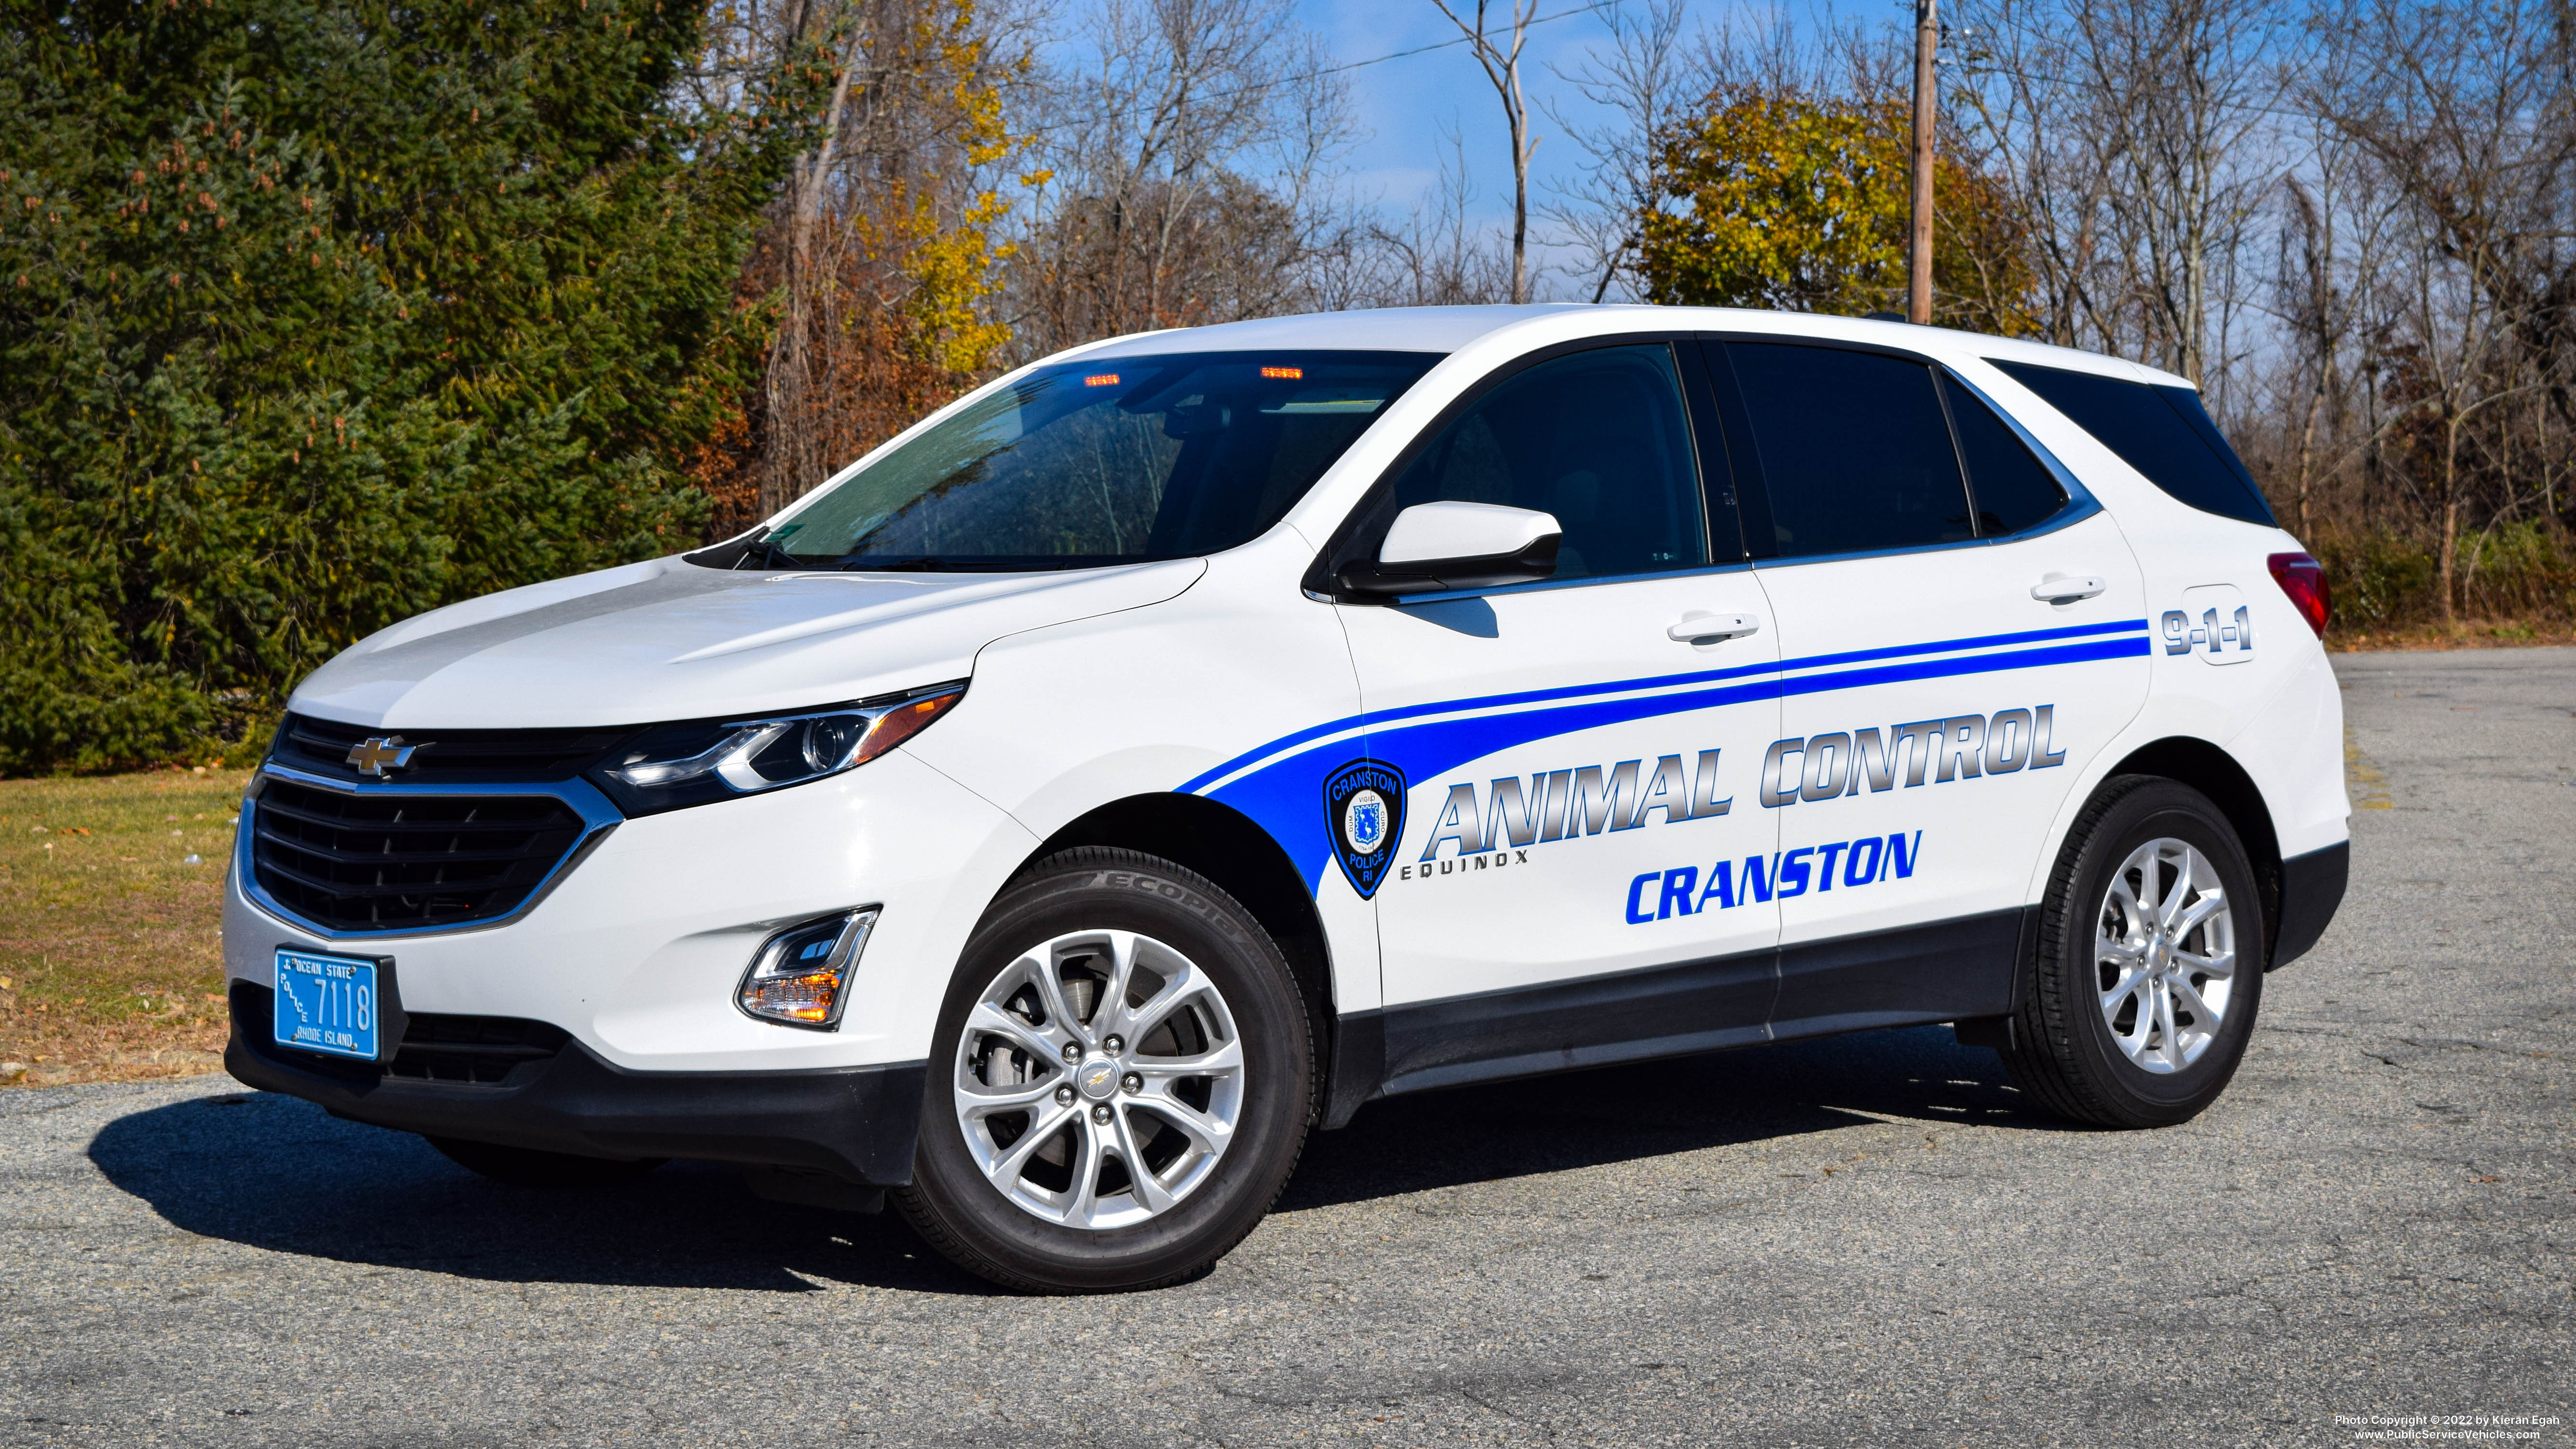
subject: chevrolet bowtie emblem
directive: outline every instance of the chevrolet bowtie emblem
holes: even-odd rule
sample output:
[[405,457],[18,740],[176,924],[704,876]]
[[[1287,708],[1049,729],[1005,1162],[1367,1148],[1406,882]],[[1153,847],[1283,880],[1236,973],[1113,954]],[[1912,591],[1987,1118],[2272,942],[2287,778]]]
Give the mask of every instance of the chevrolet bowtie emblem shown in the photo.
[[406,745],[401,736],[368,737],[350,748],[345,761],[364,775],[385,779],[394,771],[408,767],[418,746]]

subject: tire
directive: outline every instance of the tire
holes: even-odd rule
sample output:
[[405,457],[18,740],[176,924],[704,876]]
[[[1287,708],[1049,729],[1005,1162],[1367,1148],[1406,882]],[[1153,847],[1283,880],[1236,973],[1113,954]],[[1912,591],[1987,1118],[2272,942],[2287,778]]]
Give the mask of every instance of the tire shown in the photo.
[[[2259,1007],[2267,936],[2265,907],[2244,849],[2226,815],[2197,791],[2165,778],[2123,775],[2106,782],[2079,818],[2060,854],[2043,906],[2033,975],[2003,1053],[2014,1083],[2038,1105],[2058,1115],[2109,1128],[2153,1128],[2187,1122],[2219,1097],[2242,1059]],[[2207,915],[2179,935],[2159,928],[2172,905],[2186,925],[2203,908]],[[2226,946],[2225,976],[2197,968],[2219,963]],[[2224,902],[2211,907],[2206,892],[2215,883]],[[2195,879],[2179,890],[2186,864]]]
[[562,1188],[608,1186],[626,1182],[659,1168],[667,1159],[604,1159],[460,1139],[431,1137],[425,1140],[452,1161],[486,1178],[517,1186],[540,1188]]
[[1018,1292],[1085,1293],[1155,1288],[1200,1276],[1253,1230],[1288,1182],[1317,1113],[1318,1069],[1308,1008],[1282,953],[1249,912],[1210,880],[1169,862],[1127,850],[1088,847],[1056,854],[1027,871],[999,896],[967,944],[937,1025],[912,1184],[893,1191],[898,1208],[924,1239],[966,1270]]

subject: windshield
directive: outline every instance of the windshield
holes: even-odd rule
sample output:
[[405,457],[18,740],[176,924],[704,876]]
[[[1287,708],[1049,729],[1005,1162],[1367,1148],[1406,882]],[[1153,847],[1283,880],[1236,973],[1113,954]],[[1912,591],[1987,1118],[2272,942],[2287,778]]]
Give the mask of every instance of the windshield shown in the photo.
[[935,426],[810,499],[762,540],[773,566],[904,571],[1065,569],[1203,555],[1245,543],[1275,524],[1387,405],[1440,359],[1438,354],[1309,351],[1123,357],[1043,368]]

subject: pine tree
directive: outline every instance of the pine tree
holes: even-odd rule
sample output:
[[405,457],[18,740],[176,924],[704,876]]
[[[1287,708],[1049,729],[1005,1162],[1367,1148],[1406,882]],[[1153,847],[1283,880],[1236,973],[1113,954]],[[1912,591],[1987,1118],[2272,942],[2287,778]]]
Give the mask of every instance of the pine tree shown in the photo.
[[298,676],[352,641],[419,610],[494,589],[666,552],[696,540],[705,500],[680,471],[758,364],[760,316],[733,303],[740,263],[816,103],[815,67],[800,55],[740,113],[690,109],[674,83],[698,50],[700,10],[671,0],[590,0],[504,5],[157,0],[17,7],[0,28],[0,277],[0,769],[97,768],[205,750],[273,708]]

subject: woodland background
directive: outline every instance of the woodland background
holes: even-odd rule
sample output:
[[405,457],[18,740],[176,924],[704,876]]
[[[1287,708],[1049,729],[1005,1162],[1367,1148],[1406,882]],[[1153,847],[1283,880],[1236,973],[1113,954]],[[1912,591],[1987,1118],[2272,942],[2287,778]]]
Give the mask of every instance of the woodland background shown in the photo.
[[[1397,212],[1352,184],[1354,66],[1255,0],[534,0],[502,6],[430,0],[9,0],[0,12],[0,773],[88,771],[253,752],[291,682],[350,641],[416,611],[486,591],[671,551],[739,531],[929,408],[1018,361],[1107,334],[1304,310],[1544,298],[1712,303],[1858,314],[1902,305],[1909,21],[1898,9],[1696,21],[1682,0],[1606,0],[1578,17],[1600,40],[1563,81],[1597,105],[1572,118],[1528,107],[1513,12],[1464,10],[1451,65],[1485,67],[1509,121],[1512,221],[1480,220],[1463,151],[1432,200]],[[2330,564],[2345,636],[2563,633],[2576,612],[2570,429],[2576,422],[2576,0],[2404,5],[2393,0],[1960,0],[1943,14],[1936,321],[2132,356],[2196,379],[2291,528]],[[1574,184],[1532,192],[1527,161],[1540,133],[1585,156]]]

